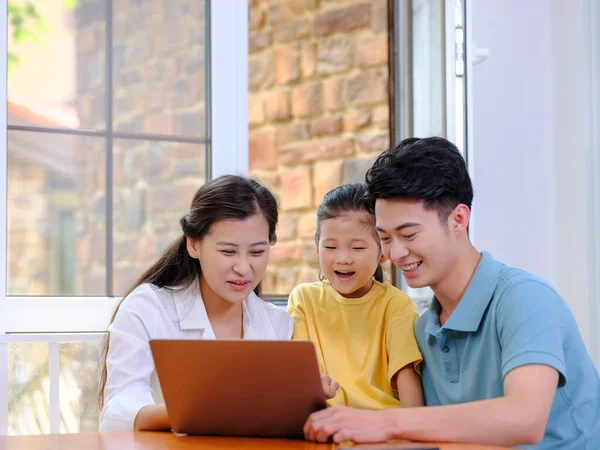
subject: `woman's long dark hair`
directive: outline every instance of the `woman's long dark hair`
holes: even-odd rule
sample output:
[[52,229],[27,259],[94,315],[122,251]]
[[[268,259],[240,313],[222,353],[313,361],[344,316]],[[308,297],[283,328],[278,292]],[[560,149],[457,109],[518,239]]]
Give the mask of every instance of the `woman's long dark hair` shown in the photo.
[[[269,224],[269,241],[272,246],[276,241],[276,228],[278,220],[278,212],[276,199],[269,190],[253,180],[242,176],[225,175],[211,181],[199,188],[194,197],[189,212],[181,218],[180,223],[183,233],[146,272],[141,275],[124,296],[117,306],[110,321],[109,326],[114,320],[121,303],[131,292],[143,283],[151,283],[160,288],[185,289],[198,279],[202,273],[200,262],[188,254],[186,244],[187,238],[198,242],[208,234],[213,224],[222,220],[243,220],[256,214],[262,214]],[[98,399],[101,410],[104,403],[104,390],[107,379],[106,359],[109,345],[109,334],[107,333],[101,353],[101,368]],[[253,290],[257,295],[261,296],[261,283]]]
[[[317,221],[315,237],[315,241],[318,247],[320,237],[322,222],[326,220],[336,218],[347,212],[366,212],[368,217],[366,225],[372,227],[372,231],[376,242],[379,244],[379,237],[375,230],[375,216],[372,202],[369,198],[367,189],[365,185],[357,183],[358,184],[348,184],[337,187],[327,193],[317,211]],[[379,263],[373,276],[377,282],[383,282],[384,278],[383,269]]]

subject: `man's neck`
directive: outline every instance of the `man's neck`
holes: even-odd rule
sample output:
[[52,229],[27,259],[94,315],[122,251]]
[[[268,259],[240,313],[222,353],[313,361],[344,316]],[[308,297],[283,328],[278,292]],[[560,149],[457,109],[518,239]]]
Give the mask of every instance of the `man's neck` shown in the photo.
[[470,282],[481,259],[481,255],[470,242],[464,251],[464,253],[457,258],[456,262],[451,269],[436,286],[432,286],[436,298],[441,305],[440,318],[441,325],[444,324],[455,309],[463,296]]

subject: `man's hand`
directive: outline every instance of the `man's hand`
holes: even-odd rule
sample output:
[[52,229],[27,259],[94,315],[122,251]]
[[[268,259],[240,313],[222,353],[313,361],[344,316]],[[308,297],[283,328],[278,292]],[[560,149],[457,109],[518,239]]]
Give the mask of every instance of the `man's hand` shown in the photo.
[[321,379],[323,390],[325,394],[326,399],[331,399],[335,397],[336,393],[339,388],[339,383],[333,381],[329,375],[322,373],[321,375]]
[[333,437],[334,442],[338,443],[343,441],[350,440],[354,442],[384,442],[394,438],[394,414],[389,414],[392,410],[373,411],[356,409],[343,406],[336,406],[313,413],[307,421],[304,427],[304,436],[308,440],[326,443],[329,437]]

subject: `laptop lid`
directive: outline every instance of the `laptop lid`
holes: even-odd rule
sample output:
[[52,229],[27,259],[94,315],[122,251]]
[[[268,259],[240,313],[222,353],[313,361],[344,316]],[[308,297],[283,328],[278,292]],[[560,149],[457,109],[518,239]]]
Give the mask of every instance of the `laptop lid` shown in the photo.
[[314,346],[311,341],[208,340],[151,340],[150,345],[172,428],[177,433],[211,435],[281,437],[302,438],[304,425],[310,413],[326,407]]

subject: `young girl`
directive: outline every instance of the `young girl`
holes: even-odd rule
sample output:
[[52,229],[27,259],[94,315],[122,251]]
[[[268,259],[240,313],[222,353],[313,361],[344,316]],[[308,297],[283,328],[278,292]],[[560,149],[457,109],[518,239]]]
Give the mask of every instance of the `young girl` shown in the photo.
[[278,214],[276,200],[268,190],[252,180],[236,176],[223,176],[208,183],[197,191],[189,212],[180,221],[183,233],[162,256],[137,281],[118,307],[109,325],[100,392],[100,431],[158,430],[171,428],[148,343],[150,339],[203,339],[226,338],[261,339],[290,339],[293,323],[286,312],[260,299],[260,282],[267,266],[270,245],[275,243]]
[[321,270],[326,280],[320,282],[303,284],[295,288],[290,295],[288,310],[294,321],[293,339],[309,339],[315,343],[321,371],[326,373],[340,385],[337,395],[327,402],[331,405],[343,405],[366,409],[381,409],[391,407],[423,406],[423,395],[419,376],[416,371],[422,359],[414,335],[414,325],[418,315],[411,299],[401,291],[390,285],[383,284],[383,272],[379,264],[383,259],[375,226],[375,216],[367,197],[367,188],[360,184],[351,184],[338,187],[327,194],[317,212],[316,243]]

